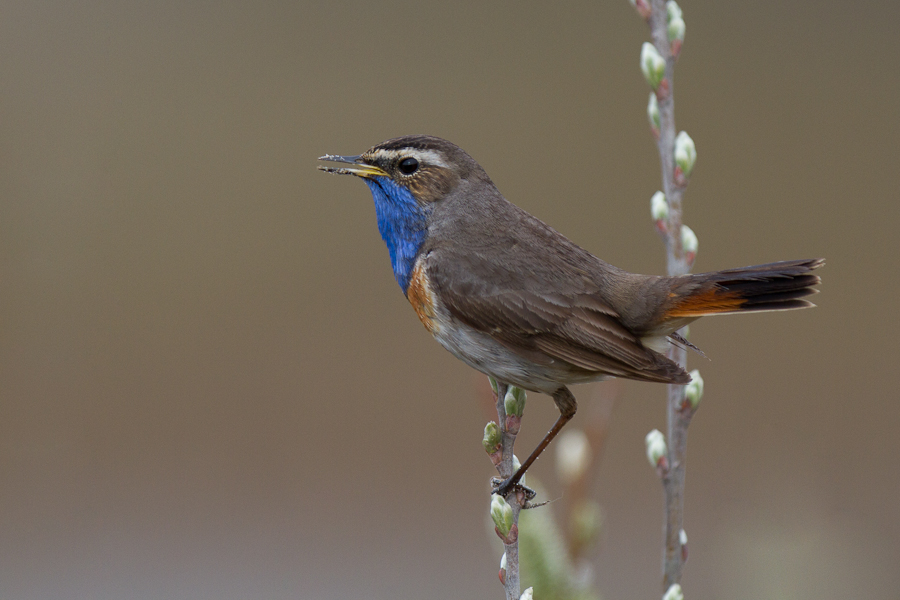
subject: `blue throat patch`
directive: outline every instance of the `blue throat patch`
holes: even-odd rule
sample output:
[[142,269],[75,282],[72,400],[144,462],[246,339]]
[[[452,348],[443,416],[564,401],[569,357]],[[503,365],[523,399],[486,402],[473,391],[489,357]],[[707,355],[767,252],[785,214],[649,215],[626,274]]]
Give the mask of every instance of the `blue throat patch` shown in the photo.
[[402,290],[406,294],[416,256],[427,234],[427,214],[407,188],[398,185],[386,177],[364,178],[373,196],[379,231],[388,248],[395,277]]

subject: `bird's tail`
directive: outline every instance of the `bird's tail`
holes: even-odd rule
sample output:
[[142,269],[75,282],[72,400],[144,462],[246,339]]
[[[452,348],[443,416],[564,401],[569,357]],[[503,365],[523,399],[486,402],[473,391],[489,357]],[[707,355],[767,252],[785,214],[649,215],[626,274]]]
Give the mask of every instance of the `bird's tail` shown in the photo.
[[820,283],[820,278],[810,272],[824,264],[824,259],[805,259],[780,262],[687,276],[674,291],[675,302],[666,312],[666,318],[695,318],[708,315],[755,311],[769,311],[807,308],[815,305],[802,298],[819,292],[812,287]]

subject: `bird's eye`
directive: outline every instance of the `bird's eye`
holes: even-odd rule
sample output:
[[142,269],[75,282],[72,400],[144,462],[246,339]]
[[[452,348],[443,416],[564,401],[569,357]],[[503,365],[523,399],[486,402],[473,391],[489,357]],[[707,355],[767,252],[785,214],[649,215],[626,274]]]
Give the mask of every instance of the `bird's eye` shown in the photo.
[[419,162],[416,158],[408,157],[399,162],[398,167],[401,173],[405,175],[411,175],[419,168]]

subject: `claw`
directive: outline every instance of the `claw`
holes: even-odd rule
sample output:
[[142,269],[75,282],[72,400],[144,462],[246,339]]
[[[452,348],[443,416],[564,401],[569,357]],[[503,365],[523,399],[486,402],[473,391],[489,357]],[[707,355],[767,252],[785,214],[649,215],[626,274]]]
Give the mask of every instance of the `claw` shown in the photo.
[[532,501],[536,496],[536,492],[530,488],[517,482],[512,481],[513,477],[503,480],[497,477],[491,478],[492,494],[498,494],[505,498],[512,492],[522,492],[525,497],[525,501]]

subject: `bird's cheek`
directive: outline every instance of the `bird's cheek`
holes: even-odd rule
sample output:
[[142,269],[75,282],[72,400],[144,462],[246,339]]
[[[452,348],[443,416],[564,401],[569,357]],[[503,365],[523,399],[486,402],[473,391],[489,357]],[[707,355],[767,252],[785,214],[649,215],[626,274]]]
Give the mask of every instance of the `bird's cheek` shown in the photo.
[[413,195],[421,205],[427,205],[437,201],[449,194],[453,187],[454,183],[457,178],[450,172],[444,169],[439,169],[427,173],[427,177],[421,177],[410,181],[409,188]]

